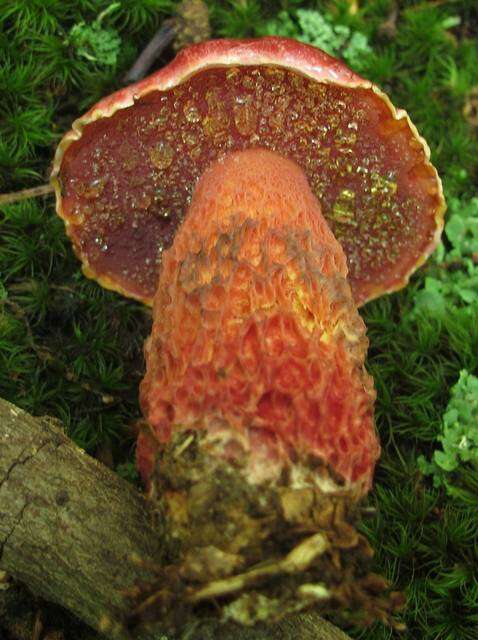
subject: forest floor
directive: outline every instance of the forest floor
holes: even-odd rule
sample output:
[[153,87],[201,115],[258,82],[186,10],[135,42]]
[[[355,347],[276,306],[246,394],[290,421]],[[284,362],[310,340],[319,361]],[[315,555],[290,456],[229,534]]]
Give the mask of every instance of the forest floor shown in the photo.
[[[406,0],[342,0],[317,2],[240,0],[208,0],[213,36],[239,37],[272,34],[288,35],[323,47],[386,91],[396,105],[406,109],[431,148],[432,159],[443,181],[448,208],[443,244],[404,290],[368,304],[362,310],[370,341],[367,365],[375,380],[378,395],[376,415],[383,450],[369,502],[377,511],[362,527],[376,551],[376,568],[407,594],[403,640],[476,640],[478,636],[478,379],[478,93],[478,8],[476,0],[440,0],[433,2]],[[0,207],[0,395],[36,415],[50,414],[62,420],[73,440],[133,482],[138,482],[133,462],[136,422],[140,417],[137,392],[144,368],[142,346],[151,324],[150,310],[103,289],[82,275],[50,195]],[[177,3],[170,0],[11,0],[0,7],[0,193],[39,185],[47,181],[56,144],[75,118],[100,98],[120,86],[122,76]],[[394,633],[378,624],[369,630],[346,629],[353,638],[384,640]],[[157,68],[169,61],[174,53],[168,48],[157,63]]]

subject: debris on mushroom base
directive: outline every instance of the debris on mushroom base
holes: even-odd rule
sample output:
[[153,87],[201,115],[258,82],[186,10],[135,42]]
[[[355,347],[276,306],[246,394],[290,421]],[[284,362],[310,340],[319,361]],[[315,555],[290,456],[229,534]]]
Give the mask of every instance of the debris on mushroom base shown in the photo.
[[347,280],[346,257],[323,217],[302,170],[295,163],[268,150],[256,149],[233,153],[209,166],[198,183],[188,212],[171,248],[164,253],[159,285],[154,301],[153,328],[145,348],[147,371],[141,386],[141,405],[149,427],[140,434],[137,452],[139,469],[161,511],[175,561],[160,578],[158,590],[151,584],[134,610],[134,620],[156,616],[175,625],[193,611],[196,616],[219,611],[223,619],[246,624],[275,620],[287,613],[314,606],[322,610],[355,611],[362,623],[378,618],[388,621],[401,597],[387,593],[386,581],[366,570],[372,549],[355,528],[361,498],[370,489],[379,447],[373,419],[374,387],[364,363],[368,341]]

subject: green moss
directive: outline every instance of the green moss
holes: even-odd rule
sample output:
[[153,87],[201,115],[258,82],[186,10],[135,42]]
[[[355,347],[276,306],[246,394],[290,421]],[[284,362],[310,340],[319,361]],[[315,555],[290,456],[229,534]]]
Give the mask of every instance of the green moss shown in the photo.
[[[296,37],[313,37],[307,11],[318,12],[328,33],[346,40],[332,40],[335,54],[344,55],[355,34],[361,34],[369,52],[347,60],[364,75],[378,82],[398,105],[406,108],[431,147],[432,157],[444,181],[450,212],[444,246],[403,292],[371,303],[362,310],[370,340],[368,366],[377,383],[377,424],[384,449],[370,501],[378,510],[363,526],[377,552],[375,565],[408,595],[404,640],[470,640],[478,638],[477,476],[468,463],[455,467],[452,496],[421,472],[418,461],[420,454],[430,461],[439,444],[451,391],[463,370],[478,376],[478,333],[474,254],[476,250],[476,185],[478,181],[477,132],[462,115],[471,89],[478,85],[477,9],[475,0],[450,0],[434,4],[421,1],[361,0],[358,12],[351,15],[347,1],[312,2],[277,0],[209,0],[215,36],[255,36],[278,24]],[[143,372],[142,343],[150,328],[149,311],[102,289],[82,276],[50,198],[4,207],[0,212],[0,395],[39,415],[48,413],[63,420],[73,438],[90,452],[110,441],[115,464],[122,476],[133,480],[134,421],[140,416],[136,392]],[[98,54],[83,56],[70,36],[76,24],[93,25],[112,0],[10,0],[0,12],[0,185],[2,192],[45,182],[56,142],[79,113],[119,85],[122,76],[140,50],[177,3],[170,0],[123,0],[99,25],[114,32],[121,41],[116,58],[103,65]],[[352,637],[374,640],[390,638],[391,632],[378,625],[366,631],[350,630]],[[395,33],[380,29],[395,4],[399,5]],[[442,267],[448,261],[458,261],[451,269]]]

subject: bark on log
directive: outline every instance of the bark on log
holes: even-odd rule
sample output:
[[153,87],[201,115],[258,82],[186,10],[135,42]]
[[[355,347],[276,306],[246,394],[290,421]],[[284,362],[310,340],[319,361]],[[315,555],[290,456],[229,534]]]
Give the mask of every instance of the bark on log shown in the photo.
[[[147,503],[135,489],[97,461],[87,455],[70,440],[55,420],[34,418],[14,405],[0,399],[0,567],[27,586],[32,592],[48,601],[59,604],[96,629],[103,615],[119,619],[127,606],[120,590],[133,586],[136,579],[148,579],[148,574],[130,561],[133,554],[156,564],[161,561],[161,534],[152,526],[153,519]],[[276,640],[351,640],[337,628],[313,614],[290,617],[277,625],[252,629],[243,629],[214,625],[202,626],[188,636],[192,640]],[[159,629],[143,631],[136,636],[139,640],[158,640],[165,637]]]

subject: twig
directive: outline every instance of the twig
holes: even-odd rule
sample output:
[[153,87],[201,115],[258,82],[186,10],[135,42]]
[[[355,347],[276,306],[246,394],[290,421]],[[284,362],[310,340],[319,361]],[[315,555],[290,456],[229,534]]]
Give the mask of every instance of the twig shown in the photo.
[[391,39],[395,38],[397,31],[397,27],[398,9],[396,4],[393,4],[391,11],[388,17],[379,27],[378,31],[380,35],[387,37]]
[[49,184],[45,184],[36,187],[24,189],[17,192],[13,192],[2,194],[0,194],[0,205],[10,204],[26,199],[52,194],[54,191],[53,186]]
[[457,0],[427,0],[425,1],[413,6],[407,8],[407,11],[419,11],[427,9],[434,7],[439,7],[450,2],[453,3]]
[[176,8],[176,15],[163,23],[129,71],[123,76],[122,81],[124,85],[136,82],[146,76],[155,61],[168,45],[173,44],[176,51],[190,44],[208,39],[211,35],[208,8],[203,0],[183,0]]
[[122,81],[125,85],[136,82],[145,76],[155,61],[166,47],[171,44],[175,37],[177,28],[175,19],[171,19],[164,22],[160,28],[142,52],[134,64],[123,77]]
[[42,610],[38,609],[35,617],[35,621],[31,640],[40,640],[43,629],[43,625],[41,611]]

